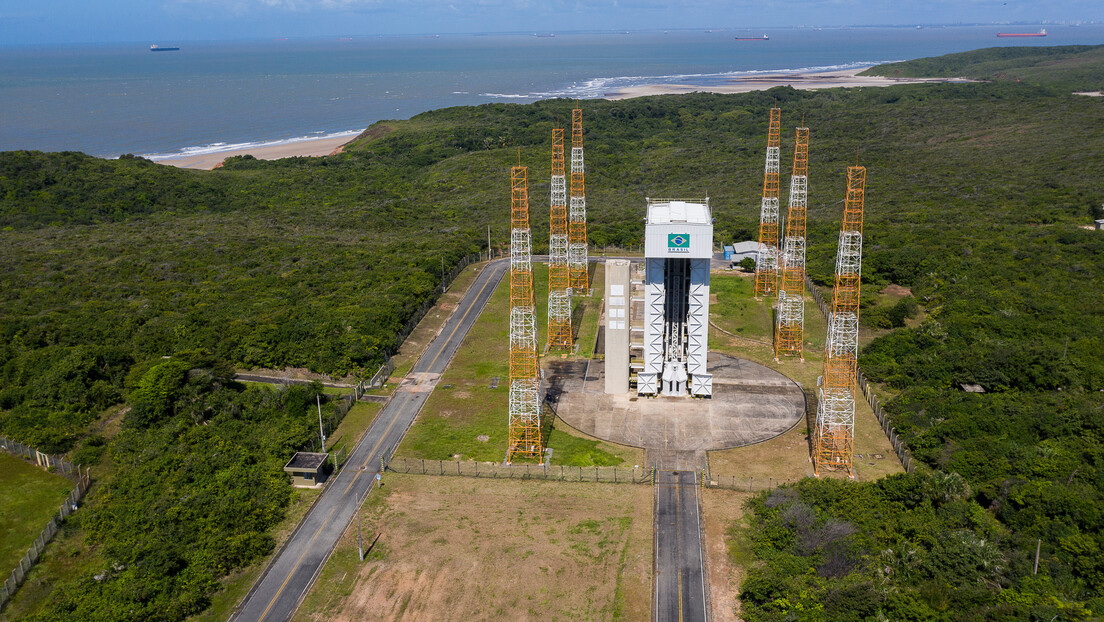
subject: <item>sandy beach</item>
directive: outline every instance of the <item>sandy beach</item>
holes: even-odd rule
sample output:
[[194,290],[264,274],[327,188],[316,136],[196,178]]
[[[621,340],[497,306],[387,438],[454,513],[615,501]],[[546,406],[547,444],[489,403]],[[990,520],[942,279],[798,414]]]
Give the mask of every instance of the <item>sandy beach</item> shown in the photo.
[[[616,100],[645,96],[699,92],[722,93],[741,93],[786,86],[808,90],[847,87],[882,87],[908,83],[941,82],[962,82],[968,80],[940,78],[892,78],[856,75],[864,69],[854,69],[817,73],[791,73],[765,74],[735,78],[723,84],[712,85],[670,84],[641,85],[606,94],[605,99]],[[341,147],[351,141],[353,136],[300,141],[291,143],[158,160],[162,164],[186,168],[209,170],[215,168],[225,159],[233,156],[249,154],[259,159],[270,160],[299,156],[324,156],[339,152]]]
[[308,156],[313,157],[330,155],[339,152],[341,147],[356,137],[343,136],[300,141],[277,145],[261,146],[245,149],[157,160],[158,163],[184,168],[208,170],[215,168],[230,156],[251,155],[258,159],[269,160],[300,156]]
[[671,94],[681,94],[697,92],[720,93],[742,93],[784,86],[808,90],[848,87],[881,87],[912,83],[951,82],[966,82],[970,80],[955,78],[893,78],[874,76],[857,76],[867,68],[813,73],[792,73],[764,74],[735,78],[723,84],[705,86],[681,84],[667,84],[645,85],[626,88],[616,92],[606,94],[604,99],[617,100],[645,96]]

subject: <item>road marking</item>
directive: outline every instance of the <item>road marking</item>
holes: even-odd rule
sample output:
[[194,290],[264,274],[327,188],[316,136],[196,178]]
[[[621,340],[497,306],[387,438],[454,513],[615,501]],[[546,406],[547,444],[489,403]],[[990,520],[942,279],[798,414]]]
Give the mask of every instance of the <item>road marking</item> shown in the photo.
[[314,540],[328,524],[337,508],[336,504],[331,511],[323,525],[317,530],[298,560],[295,563],[291,572],[289,572],[283,583],[258,620],[258,622],[262,622],[269,612],[271,608],[283,591],[290,579],[298,568],[302,560],[310,550]]
[[682,576],[683,574],[682,569],[677,567],[681,561],[681,541],[680,518],[680,496],[679,475],[675,475],[676,479],[675,491],[676,495],[675,516],[676,550],[676,571],[678,576],[677,587],[678,616],[679,622],[683,622]]

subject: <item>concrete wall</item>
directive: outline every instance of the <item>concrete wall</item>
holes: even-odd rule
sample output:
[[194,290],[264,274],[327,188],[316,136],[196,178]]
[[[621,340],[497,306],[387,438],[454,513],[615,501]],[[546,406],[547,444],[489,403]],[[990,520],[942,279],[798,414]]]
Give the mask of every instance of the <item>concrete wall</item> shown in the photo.
[[629,392],[629,368],[630,308],[631,300],[630,261],[610,259],[606,261],[605,282],[605,393],[625,393]]

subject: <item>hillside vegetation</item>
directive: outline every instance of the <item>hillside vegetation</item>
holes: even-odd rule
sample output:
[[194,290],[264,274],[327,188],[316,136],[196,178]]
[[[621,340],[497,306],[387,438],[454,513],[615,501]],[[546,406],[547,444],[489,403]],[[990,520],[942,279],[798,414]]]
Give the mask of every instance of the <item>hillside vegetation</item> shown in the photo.
[[895,77],[964,77],[979,80],[1012,81],[1077,90],[1098,90],[1104,87],[1104,45],[1089,46],[1079,45],[1048,47],[996,47],[936,57],[930,57],[880,65],[869,69],[859,74]]
[[[739,95],[699,94],[584,103],[589,231],[594,245],[639,245],[645,196],[709,196],[716,216],[716,243],[755,238],[768,108],[783,108],[783,169],[788,169],[794,124],[803,115],[811,130],[809,272],[821,284],[831,280],[846,168],[857,161],[868,168],[863,280],[867,294],[892,283],[910,289],[924,317],[873,342],[862,355],[863,369],[891,395],[887,409],[920,460],[936,472],[869,484],[810,481],[755,506],[763,539],[754,546],[760,560],[785,553],[791,565],[754,564],[745,598],[747,619],[985,619],[1080,618],[1103,611],[1104,373],[1103,236],[1082,226],[1101,216],[1104,102],[1056,87],[1083,80],[1059,64],[1049,67],[1050,84],[1006,81],[806,92],[786,88]],[[510,165],[529,165],[536,253],[546,248],[550,133],[575,102],[449,108],[375,125],[338,156],[265,162],[236,157],[214,172],[181,171],[132,158],[104,161],[73,153],[0,153],[0,433],[55,451],[112,464],[114,475],[90,499],[83,533],[98,555],[41,607],[39,619],[178,619],[205,607],[220,578],[270,550],[266,534],[288,503],[281,459],[310,437],[309,392],[248,390],[227,381],[230,367],[301,367],[337,375],[370,373],[394,344],[394,333],[433,291],[444,267],[485,246],[487,225],[497,247],[507,242]],[[131,407],[117,436],[91,432],[94,422],[119,403]],[[916,572],[878,575],[886,548],[915,558]],[[1032,71],[1053,52],[1033,47],[1003,72]],[[868,605],[828,610],[806,604],[861,599]],[[876,297],[866,295],[864,311],[890,318]],[[962,383],[981,384],[986,394],[963,394]],[[1038,576],[1032,568],[1036,544],[1041,550]]]

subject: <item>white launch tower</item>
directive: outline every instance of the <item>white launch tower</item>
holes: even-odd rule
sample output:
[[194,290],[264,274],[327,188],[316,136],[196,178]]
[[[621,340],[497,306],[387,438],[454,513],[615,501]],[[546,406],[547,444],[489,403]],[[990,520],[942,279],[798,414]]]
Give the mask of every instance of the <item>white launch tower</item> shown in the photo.
[[707,198],[699,200],[655,199],[648,198],[645,240],[645,277],[643,370],[637,374],[637,392],[642,395],[684,395],[688,392],[695,397],[710,397],[712,393],[712,375],[707,373],[709,282],[709,271],[712,254],[713,221]]

